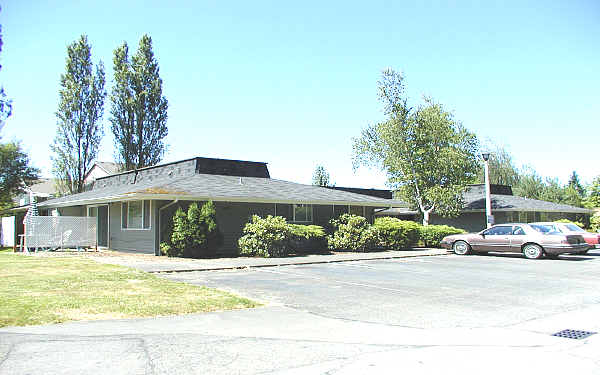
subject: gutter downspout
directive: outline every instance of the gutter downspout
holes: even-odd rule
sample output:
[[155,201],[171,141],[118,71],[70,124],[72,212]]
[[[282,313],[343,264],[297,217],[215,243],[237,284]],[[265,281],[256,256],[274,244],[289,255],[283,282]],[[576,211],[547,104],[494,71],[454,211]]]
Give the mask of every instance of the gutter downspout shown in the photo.
[[155,256],[160,256],[161,231],[161,214],[162,210],[175,204],[180,200],[176,199],[175,200],[163,206],[158,209],[158,229],[157,227],[158,233],[158,246],[155,247]]

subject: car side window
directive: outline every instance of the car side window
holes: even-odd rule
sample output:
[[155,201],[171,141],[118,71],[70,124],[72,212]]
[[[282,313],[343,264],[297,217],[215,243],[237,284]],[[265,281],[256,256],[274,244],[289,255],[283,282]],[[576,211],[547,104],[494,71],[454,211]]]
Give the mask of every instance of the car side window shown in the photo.
[[490,228],[482,233],[485,235],[507,235],[512,233],[512,227],[508,226],[497,226],[495,227]]
[[522,227],[518,226],[515,226],[513,231],[512,234],[515,235],[525,235],[525,232]]

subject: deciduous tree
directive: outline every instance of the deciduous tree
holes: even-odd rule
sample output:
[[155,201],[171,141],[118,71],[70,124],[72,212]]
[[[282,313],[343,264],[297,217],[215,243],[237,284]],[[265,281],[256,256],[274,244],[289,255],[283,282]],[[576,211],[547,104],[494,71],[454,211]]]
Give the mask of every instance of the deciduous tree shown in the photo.
[[378,86],[380,99],[383,103],[386,120],[363,130],[360,138],[353,139],[353,163],[355,168],[361,165],[379,165],[386,171],[389,185],[394,188],[399,196],[423,213],[423,224],[427,226],[431,212],[446,216],[457,216],[464,205],[462,196],[468,184],[475,179],[479,163],[477,159],[478,141],[475,135],[466,129],[440,104],[427,97],[416,109],[411,108],[405,95],[402,75],[390,69],[384,71]]
[[111,116],[111,128],[115,141],[117,162],[121,164],[128,170],[158,164],[163,158],[165,151],[164,138],[168,135],[167,122],[167,114],[168,102],[162,93],[162,80],[159,75],[159,66],[152,49],[152,40],[147,34],[141,38],[136,54],[129,59],[127,42],[125,42],[114,51],[114,70],[115,82],[110,99],[112,103]]
[[8,208],[12,206],[12,199],[19,194],[25,192],[25,187],[38,178],[39,170],[30,166],[30,161],[28,156],[23,150],[20,143],[14,142],[0,144],[0,209]]
[[57,133],[51,148],[54,153],[53,160],[53,172],[57,179],[59,193],[77,193],[83,191],[85,174],[97,156],[103,133],[101,122],[105,97],[106,97],[104,67],[101,61],[97,64],[94,72],[91,56],[91,47],[86,36],[82,35],[79,39],[68,46],[65,73],[60,76],[59,103],[56,114],[58,126]]
[[[490,157],[488,162],[490,183],[495,184],[514,186],[518,184],[520,176],[519,169],[516,167],[510,154],[504,147],[488,141],[486,146],[481,147],[490,153]],[[483,165],[478,169],[477,178],[479,182],[484,183],[484,170]]]

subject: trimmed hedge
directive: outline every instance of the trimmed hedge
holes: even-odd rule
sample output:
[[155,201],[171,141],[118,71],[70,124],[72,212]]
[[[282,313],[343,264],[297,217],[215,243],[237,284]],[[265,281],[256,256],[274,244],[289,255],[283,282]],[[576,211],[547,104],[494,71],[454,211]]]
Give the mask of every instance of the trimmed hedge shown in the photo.
[[275,217],[270,215],[263,219],[257,215],[253,215],[251,221],[247,223],[243,230],[243,235],[238,241],[239,250],[241,255],[268,257],[276,257],[288,255],[290,251],[290,241],[292,234],[289,226],[284,218],[279,216]]
[[254,215],[249,223],[247,223],[243,231],[243,235],[238,241],[239,253],[246,256],[275,257],[287,256],[291,253],[298,252],[321,251],[326,250],[326,234],[322,227],[315,225],[300,225],[287,223],[286,219],[280,216],[275,217],[270,215],[265,218]]
[[288,224],[292,233],[291,244],[291,248],[296,252],[304,253],[309,252],[325,252],[327,249],[327,237],[323,227],[316,225],[310,225]]
[[600,214],[594,214],[590,219],[590,229],[593,231],[600,231]]
[[287,223],[285,218],[269,216],[265,218],[253,215],[251,222],[247,223],[243,231],[243,235],[238,241],[240,255],[267,257],[277,257],[286,256],[292,253],[322,252],[326,250],[365,252],[380,249],[386,249],[399,250],[414,247],[420,242],[427,247],[438,247],[442,238],[451,234],[465,233],[464,230],[444,225],[434,225],[424,226],[415,222],[385,217],[376,219],[372,226],[365,217],[343,213],[338,219],[331,220],[332,233],[326,235],[324,228],[316,225],[301,225]]
[[333,219],[329,222],[334,229],[334,233],[328,236],[328,247],[332,250],[342,250],[364,252],[375,249],[379,244],[379,232],[377,228],[370,225],[364,217],[355,215],[343,214],[337,219]]
[[444,237],[449,235],[456,234],[465,233],[465,230],[445,225],[432,225],[422,226],[422,224],[419,228],[419,235],[420,239],[425,247],[440,247],[440,242]]
[[170,257],[179,257],[196,258],[209,257],[214,255],[217,248],[221,246],[224,238],[218,228],[216,217],[216,211],[212,202],[208,201],[200,207],[195,203],[191,204],[186,211],[178,208],[170,223],[171,235],[159,245],[162,253]]
[[389,217],[383,217],[375,219],[374,226],[378,229],[380,238],[380,246],[389,249],[399,249],[410,248],[416,246],[419,240],[419,230],[421,225],[413,221],[405,221]]

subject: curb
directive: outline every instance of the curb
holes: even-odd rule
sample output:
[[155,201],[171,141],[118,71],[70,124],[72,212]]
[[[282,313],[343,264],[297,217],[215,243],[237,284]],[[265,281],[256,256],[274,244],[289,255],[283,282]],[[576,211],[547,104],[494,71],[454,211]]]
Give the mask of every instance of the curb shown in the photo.
[[392,256],[374,257],[369,257],[350,259],[315,260],[300,262],[284,262],[272,264],[243,265],[237,266],[228,266],[209,268],[205,267],[193,268],[188,268],[177,270],[150,270],[145,272],[154,274],[163,273],[173,273],[196,272],[211,271],[230,270],[255,268],[276,267],[284,266],[301,265],[336,263],[372,260],[383,260],[422,257],[441,256],[449,255],[451,253],[447,252],[446,253],[426,254],[390,255]]

